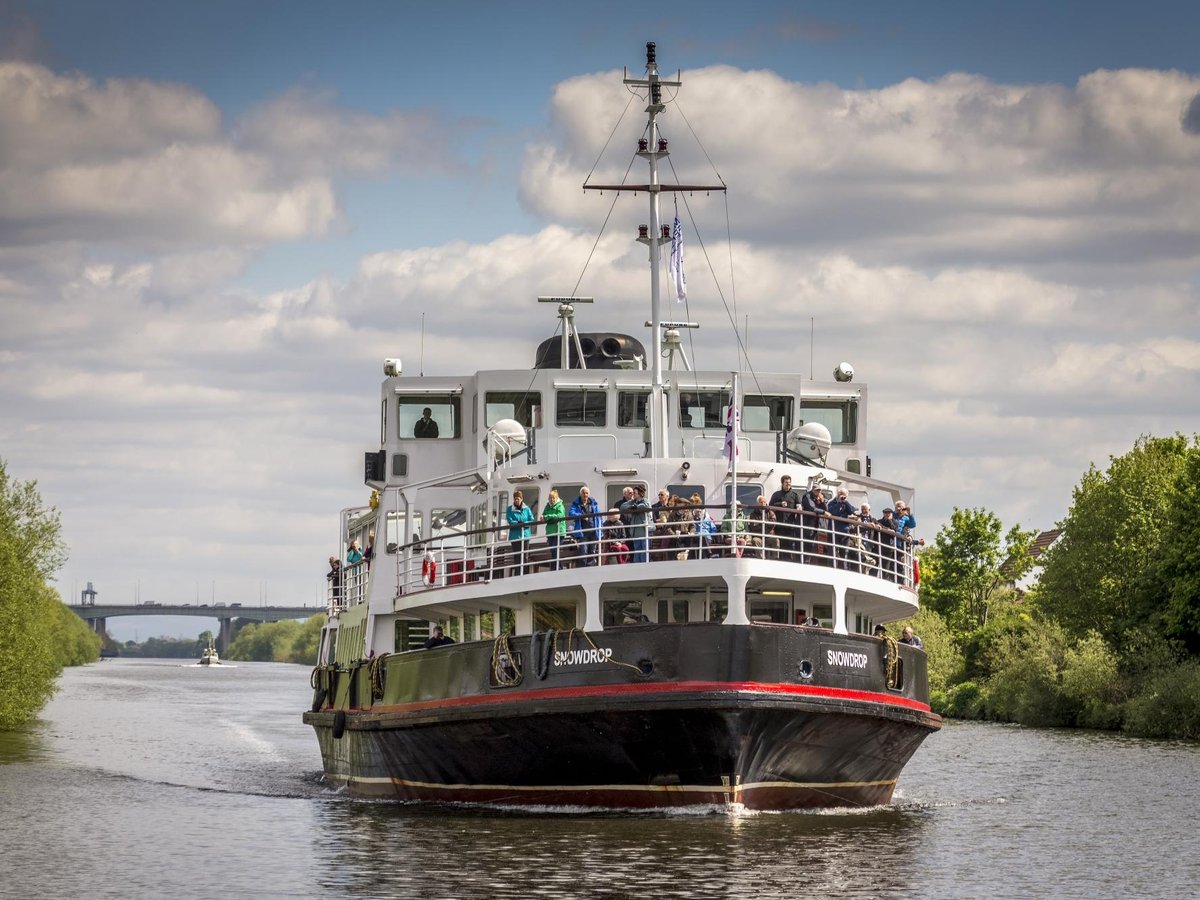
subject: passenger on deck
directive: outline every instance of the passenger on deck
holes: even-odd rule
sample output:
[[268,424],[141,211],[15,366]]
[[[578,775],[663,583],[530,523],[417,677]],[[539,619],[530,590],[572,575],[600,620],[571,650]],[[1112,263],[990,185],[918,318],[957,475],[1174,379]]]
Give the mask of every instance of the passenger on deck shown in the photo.
[[431,408],[427,407],[423,409],[422,416],[415,424],[414,429],[414,438],[439,438],[439,427],[436,421],[432,420],[432,412]]
[[816,627],[820,627],[820,622],[815,618],[808,615],[806,609],[797,609],[795,613],[795,622],[797,626]]
[[368,534],[367,543],[363,553],[363,560],[369,571],[374,555],[375,532],[371,530]]
[[347,556],[347,565],[352,566],[361,563],[364,557],[361,551],[357,540],[351,540],[350,547]]
[[799,561],[800,541],[799,531],[801,498],[799,493],[792,488],[792,478],[788,475],[782,475],[780,489],[774,492],[769,501],[769,506],[775,510],[781,558]]
[[755,548],[750,553],[764,559],[774,559],[778,557],[778,550],[779,542],[775,535],[776,531],[776,514],[768,507],[766,497],[761,495],[756,498],[756,504],[750,511],[748,518],[749,544]]
[[623,564],[629,562],[630,554],[626,528],[620,517],[620,511],[617,507],[609,511],[602,530],[603,555],[601,560],[603,564]]
[[510,553],[514,559],[513,574],[518,575],[524,574],[524,565],[529,539],[532,533],[531,523],[536,520],[532,510],[523,502],[523,491],[515,490],[512,495],[513,501],[506,510],[506,518],[509,528]]
[[657,500],[651,507],[653,526],[650,541],[650,558],[655,561],[670,559],[670,539],[668,526],[670,514],[670,493],[665,489],[659,489],[657,493]]
[[542,518],[545,523],[545,527],[551,568],[556,571],[561,568],[560,556],[562,540],[566,531],[565,518],[566,514],[564,506],[556,489],[551,489],[542,512]]
[[590,494],[590,489],[585,485],[580,488],[580,494],[572,503],[569,514],[571,518],[571,532],[577,543],[577,549],[586,566],[595,566],[598,562],[598,539],[601,522],[601,511],[598,503]]
[[691,513],[694,521],[694,545],[696,549],[696,558],[709,558],[712,554],[713,537],[719,529],[707,510],[703,508],[703,501],[699,493],[692,493],[690,500]]
[[425,649],[430,649],[456,643],[453,639],[445,635],[442,626],[435,626],[433,635],[422,644]]
[[883,577],[893,581],[898,581],[897,555],[898,551],[896,544],[897,536],[895,532],[896,524],[892,508],[884,508],[882,517],[875,523],[878,530]]
[[902,636],[899,640],[900,643],[912,646],[923,650],[923,643],[919,637],[915,635],[914,631],[911,625],[906,625],[902,632]]
[[803,561],[809,563],[828,564],[828,545],[829,537],[827,529],[827,506],[823,490],[819,485],[815,485],[803,497],[801,502],[804,523],[803,532]]
[[851,544],[851,533],[854,525],[848,520],[855,512],[853,505],[847,500],[847,491],[843,488],[839,488],[835,499],[828,503],[827,508],[828,513],[833,517],[832,526],[834,542],[835,564],[838,568],[847,569],[851,568],[852,557]]
[[645,496],[646,490],[644,484],[624,487],[622,500],[619,506],[622,520],[626,526],[633,562],[648,562],[648,545],[651,516],[651,506]]
[[330,591],[330,598],[334,606],[341,606],[343,575],[340,560],[332,555],[329,559],[330,570],[327,575]]
[[669,501],[668,528],[670,547],[667,558],[686,559],[693,546],[692,536],[695,531],[695,524],[688,501],[679,496],[672,496]]
[[736,517],[727,512],[724,517],[720,529],[723,543],[729,547],[729,555],[735,557],[742,557],[747,540],[747,523],[742,503],[738,502],[736,506]]
[[864,503],[859,507],[857,532],[854,541],[858,555],[860,571],[865,574],[879,574],[879,532],[875,526],[875,520],[871,513],[870,503]]

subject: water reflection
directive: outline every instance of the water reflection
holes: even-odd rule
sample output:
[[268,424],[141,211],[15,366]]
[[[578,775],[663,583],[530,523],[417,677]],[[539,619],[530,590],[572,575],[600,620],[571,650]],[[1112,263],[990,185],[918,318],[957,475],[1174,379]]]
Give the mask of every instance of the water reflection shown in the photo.
[[[326,885],[359,896],[507,896],[561,897],[567,894],[696,898],[730,895],[770,898],[838,892],[844,896],[912,895],[921,889],[911,876],[911,846],[929,821],[929,811],[919,807],[879,809],[861,812],[755,814],[741,817],[638,815],[634,816],[500,815],[477,810],[349,802],[324,805],[318,813],[318,834],[342,835],[341,851],[329,854],[328,847],[313,846],[331,868]],[[396,848],[412,864],[380,866],[380,847]]]
[[0,731],[0,765],[35,762],[49,758],[50,751],[48,742],[43,732],[44,725],[36,722],[23,731]]

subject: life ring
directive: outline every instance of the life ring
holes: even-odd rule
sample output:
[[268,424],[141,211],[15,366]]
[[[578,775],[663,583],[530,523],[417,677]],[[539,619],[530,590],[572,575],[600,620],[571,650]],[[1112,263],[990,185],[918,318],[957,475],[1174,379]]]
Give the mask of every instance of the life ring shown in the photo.
[[913,584],[915,588],[920,582],[920,566],[918,558],[914,557],[913,560]]
[[339,740],[344,736],[346,725],[346,712],[340,709],[335,712],[332,729],[332,735],[335,740]]
[[422,579],[425,584],[432,585],[436,583],[437,575],[437,563],[432,551],[427,551],[423,559],[422,566]]

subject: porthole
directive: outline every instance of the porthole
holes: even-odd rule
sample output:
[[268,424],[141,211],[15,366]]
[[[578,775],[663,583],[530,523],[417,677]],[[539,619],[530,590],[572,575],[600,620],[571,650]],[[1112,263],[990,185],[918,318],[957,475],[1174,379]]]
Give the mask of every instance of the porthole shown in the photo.
[[800,677],[804,679],[811,679],[813,675],[813,668],[812,664],[809,660],[805,659],[800,662],[799,671]]

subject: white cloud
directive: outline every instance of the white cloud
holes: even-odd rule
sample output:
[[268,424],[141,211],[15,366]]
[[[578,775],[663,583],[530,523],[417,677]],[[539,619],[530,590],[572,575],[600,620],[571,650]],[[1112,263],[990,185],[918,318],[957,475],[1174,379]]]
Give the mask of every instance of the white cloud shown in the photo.
[[296,171],[326,175],[336,171],[368,176],[397,171],[428,176],[430,172],[446,172],[464,168],[455,148],[473,129],[428,111],[393,111],[380,116],[346,110],[337,106],[332,95],[293,90],[244,115],[235,131],[239,145],[253,149]]
[[[1095,71],[1071,88],[1055,85],[1000,85],[978,76],[952,74],[931,83],[912,79],[876,91],[791,83],[773,73],[713,67],[689,73],[678,106],[668,106],[661,125],[675,152],[687,147],[692,162],[664,175],[664,180],[710,184],[716,179],[692,145],[688,126],[704,137],[706,150],[735,194],[730,203],[736,233],[771,243],[797,245],[816,253],[849,252],[862,263],[932,266],[1021,266],[1086,281],[1110,280],[1117,269],[1188,274],[1200,259],[1200,209],[1192,200],[1200,190],[1200,139],[1183,129],[1180,117],[1200,88],[1200,79],[1174,71]],[[561,141],[530,147],[522,180],[522,201],[543,213],[595,220],[598,203],[580,192],[581,181],[626,100],[612,72],[565,81],[555,93],[550,114]],[[623,178],[633,139],[615,142],[592,181],[610,184]],[[645,180],[638,162],[630,181]]]

